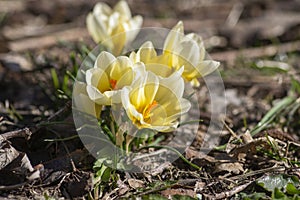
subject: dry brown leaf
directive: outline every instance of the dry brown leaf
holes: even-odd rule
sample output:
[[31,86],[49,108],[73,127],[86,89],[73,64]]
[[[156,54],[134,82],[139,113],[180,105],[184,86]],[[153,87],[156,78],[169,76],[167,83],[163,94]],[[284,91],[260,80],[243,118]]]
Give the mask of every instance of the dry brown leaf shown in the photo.
[[130,186],[131,187],[134,189],[135,189],[139,188],[144,187],[144,182],[140,180],[131,178],[129,180],[128,178],[128,183]]
[[243,165],[241,163],[237,162],[232,162],[234,163],[222,163],[218,165],[216,165],[214,172],[214,173],[227,172],[235,174],[240,174],[238,173],[244,172]]
[[196,194],[193,190],[189,189],[185,189],[181,188],[177,189],[171,189],[169,188],[161,192],[162,195],[168,198],[172,196],[177,195],[189,196],[195,198]]

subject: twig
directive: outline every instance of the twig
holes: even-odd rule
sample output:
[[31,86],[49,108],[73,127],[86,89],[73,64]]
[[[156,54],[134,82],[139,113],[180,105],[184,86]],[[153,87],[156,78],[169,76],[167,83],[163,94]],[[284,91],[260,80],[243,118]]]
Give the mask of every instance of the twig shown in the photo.
[[27,184],[29,182],[25,182],[21,183],[13,185],[4,186],[0,186],[0,191],[2,190],[6,191],[4,190],[11,190],[18,189],[23,186]]
[[32,133],[35,133],[36,132],[47,123],[52,122],[50,121],[55,121],[57,119],[62,115],[69,111],[69,110],[71,107],[72,102],[71,101],[67,101],[69,102],[66,102],[65,106],[49,117],[44,121],[43,121],[31,128]]
[[222,121],[225,127],[235,139],[239,140],[240,144],[241,143],[243,142],[238,136],[227,124],[223,119]]
[[32,134],[32,133],[29,128],[24,128],[24,129],[13,131],[7,132],[0,135],[0,144],[2,140],[3,141],[13,138],[18,137],[23,137],[27,140],[29,140]]
[[283,171],[287,168],[279,166],[278,166],[275,165],[275,166],[267,168],[254,171],[248,173],[235,176],[230,178],[230,179],[235,180],[243,180],[247,177],[250,177],[255,175],[269,172],[274,172],[274,171],[276,172]]
[[203,195],[210,199],[222,199],[230,197],[242,191],[246,188],[251,184],[254,182],[252,181],[249,182],[245,184],[241,185],[240,185],[236,187],[231,190],[215,194],[216,195],[209,195],[205,194]]
[[72,28],[74,29],[65,30],[57,32],[44,36],[32,38],[28,38],[10,42],[8,45],[10,50],[16,52],[18,52],[33,49],[39,49],[55,45],[56,44],[60,41],[79,41],[80,38],[83,38],[88,36],[88,32],[83,28]]
[[46,122],[48,122],[53,121],[53,120],[58,118],[60,116],[68,111],[71,107],[72,102],[70,101],[68,101],[63,108],[59,110],[47,119]]

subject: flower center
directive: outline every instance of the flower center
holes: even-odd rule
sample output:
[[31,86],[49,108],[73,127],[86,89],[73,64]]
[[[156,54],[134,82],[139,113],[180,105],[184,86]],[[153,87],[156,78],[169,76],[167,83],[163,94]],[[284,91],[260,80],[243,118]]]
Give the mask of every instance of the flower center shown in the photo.
[[112,79],[111,78],[109,82],[110,82],[111,89],[115,89],[117,82],[117,80]]
[[150,118],[151,117],[150,114],[151,110],[153,110],[154,106],[155,108],[157,104],[158,106],[158,102],[154,100],[154,101],[146,106],[143,112],[143,115],[144,119]]

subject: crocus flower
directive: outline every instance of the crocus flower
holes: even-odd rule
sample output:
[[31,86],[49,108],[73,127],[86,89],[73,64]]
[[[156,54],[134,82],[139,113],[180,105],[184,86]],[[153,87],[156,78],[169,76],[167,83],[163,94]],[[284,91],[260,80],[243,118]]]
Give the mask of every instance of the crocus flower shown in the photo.
[[184,86],[184,81],[181,76],[183,68],[166,78],[160,77],[149,71],[147,71],[146,75],[136,80],[131,86],[127,86],[123,88],[121,95],[122,104],[129,118],[138,129],[147,128],[162,132],[168,132],[174,130],[178,125],[178,119],[190,109],[191,105],[189,101],[183,98]]
[[174,73],[175,69],[172,66],[170,60],[170,55],[166,54],[164,54],[158,55],[151,41],[147,41],[141,46],[137,52],[134,52],[134,51],[130,53],[129,58],[135,63],[139,62],[143,62],[145,64],[146,70],[150,71],[156,74],[157,75],[165,78],[169,76]]
[[138,33],[144,19],[139,15],[132,17],[130,9],[128,6],[127,2],[122,0],[112,8],[106,4],[102,2],[96,4],[92,12],[88,14],[86,20],[87,28],[94,41],[97,43],[101,43],[105,46],[115,55],[120,55],[125,45],[131,42],[135,38]]
[[102,106],[97,104],[90,99],[87,93],[86,88],[87,85],[84,83],[79,81],[75,81],[73,87],[73,98],[75,109],[81,112],[83,112],[94,117],[99,118],[101,112]]
[[199,86],[199,82],[196,78],[202,77],[209,74],[215,70],[219,66],[219,62],[212,60],[205,60],[205,48],[202,40],[200,36],[194,33],[189,33],[191,34],[184,35],[184,29],[183,24],[180,20],[172,29],[169,33],[164,43],[163,54],[170,55],[170,62],[169,64],[177,70],[184,66],[184,71],[182,75],[184,79],[191,82],[195,86]]
[[96,103],[100,105],[110,105],[113,103],[120,103],[120,90],[125,86],[130,85],[133,81],[137,74],[142,73],[146,70],[142,67],[135,67],[131,60],[125,56],[114,57],[110,52],[103,51],[97,58],[94,67],[86,71],[86,79],[87,87],[86,87],[89,98]]

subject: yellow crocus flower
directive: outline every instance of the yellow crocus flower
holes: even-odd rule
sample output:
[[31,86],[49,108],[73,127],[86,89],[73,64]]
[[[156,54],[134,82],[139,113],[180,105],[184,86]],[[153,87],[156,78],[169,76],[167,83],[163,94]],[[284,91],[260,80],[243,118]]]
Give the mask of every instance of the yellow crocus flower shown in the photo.
[[184,30],[183,23],[180,21],[169,33],[164,43],[163,52],[161,55],[158,55],[153,45],[150,41],[145,42],[139,49],[137,52],[131,52],[130,59],[134,62],[141,62],[145,63],[146,69],[153,72],[157,75],[164,77],[170,76],[174,71],[178,71],[180,68],[184,66],[184,70],[182,76],[186,81],[190,82],[194,86],[199,86],[198,78],[205,76],[211,73],[218,68],[220,63],[216,61],[212,60],[205,60],[205,48],[202,40],[200,36],[194,33],[184,35]]
[[[183,98],[184,86],[184,82],[181,76],[183,68],[176,72],[175,72],[170,76],[166,78],[160,77],[149,71],[146,72],[145,76],[138,79],[130,86],[127,86],[123,88],[121,95],[122,104],[129,118],[138,129],[147,128],[162,132],[168,132],[177,128],[179,118],[190,109],[191,105],[189,101]],[[143,66],[143,63],[139,64]]]
[[142,67],[135,67],[131,60],[125,56],[114,57],[110,52],[103,51],[97,58],[94,67],[86,71],[86,79],[87,87],[86,87],[89,98],[96,103],[100,105],[110,105],[113,103],[120,103],[120,92],[123,87],[131,84],[137,74],[144,73],[142,72],[146,70]]
[[191,34],[184,35],[184,29],[182,21],[179,21],[172,29],[169,33],[164,43],[163,54],[170,55],[170,62],[169,64],[177,70],[184,66],[184,71],[182,75],[184,79],[191,82],[195,86],[199,86],[199,82],[197,78],[205,76],[211,73],[219,67],[220,63],[213,60],[205,60],[205,48],[202,40],[200,36],[194,33],[189,33]]
[[109,7],[108,5],[102,2],[97,3],[93,9],[93,11],[89,13],[86,19],[87,28],[94,41],[97,43],[101,43],[109,49],[113,54],[117,56],[121,54],[124,47],[132,41],[133,41],[140,29],[143,21],[143,18],[139,15],[132,17],[130,9],[128,6],[127,2],[123,0],[116,4],[114,8]]

